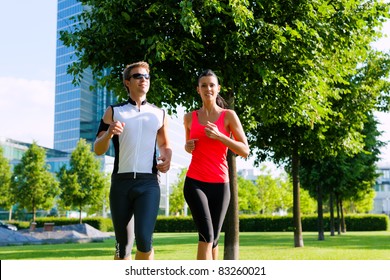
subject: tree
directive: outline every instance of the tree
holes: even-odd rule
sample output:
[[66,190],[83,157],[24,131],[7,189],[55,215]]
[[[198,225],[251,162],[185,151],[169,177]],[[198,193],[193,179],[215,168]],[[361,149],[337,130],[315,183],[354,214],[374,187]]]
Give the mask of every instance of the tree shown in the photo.
[[[278,176],[273,175],[270,170],[262,169],[262,174],[258,176],[256,181],[257,195],[258,199],[260,202],[260,212],[264,214],[285,213],[291,213],[293,206],[293,199],[291,195],[293,187],[290,179],[287,174],[283,173]],[[317,210],[313,206],[314,200],[306,190],[302,190],[301,195],[301,209],[302,213],[310,214]]]
[[376,195],[374,189],[367,190],[367,192],[363,193],[362,193],[356,198],[349,198],[351,199],[345,201],[344,206],[346,213],[368,213],[373,209],[374,205],[374,199]]
[[49,210],[54,204],[54,200],[59,193],[58,183],[53,174],[49,172],[49,168],[45,161],[46,153],[44,149],[40,147],[34,142],[22,156],[20,163],[15,165],[13,175],[11,179],[11,191],[16,203],[18,203],[21,208],[26,208],[32,211],[33,215],[33,221],[35,221],[37,209],[44,209]]
[[346,230],[344,226],[345,224],[343,213],[343,201],[351,199],[353,200],[360,201],[365,198],[372,196],[374,186],[378,177],[376,164],[379,160],[380,151],[380,147],[385,144],[377,138],[382,134],[377,129],[377,122],[374,118],[373,114],[369,113],[367,116],[367,121],[364,126],[363,133],[365,135],[364,144],[364,149],[360,152],[352,157],[348,157],[345,161],[347,170],[346,171],[345,179],[340,181],[344,184],[339,185],[334,189],[337,201],[339,202],[339,211],[342,219],[338,224],[342,226],[341,231],[345,232]]
[[12,214],[12,209],[13,201],[11,193],[11,175],[12,177],[11,167],[8,161],[3,155],[3,150],[0,146],[0,206],[10,210],[9,215],[9,220],[11,220]]
[[86,210],[87,214],[91,214],[102,213],[102,216],[106,216],[108,210],[110,205],[109,201],[109,197],[111,182],[111,174],[102,173],[103,185],[102,194],[101,192],[101,197],[96,200],[95,203],[88,205],[88,207],[84,208]]
[[257,177],[256,184],[258,191],[257,195],[261,204],[260,211],[263,214],[271,214],[280,211],[287,211],[291,210],[292,206],[292,198],[289,194],[291,193],[292,185],[286,177],[281,176],[276,178],[268,170],[268,172]]
[[[61,38],[66,46],[74,47],[78,60],[68,69],[77,82],[82,77],[84,69],[91,68],[101,84],[121,96],[126,96],[120,78],[123,67],[128,61],[145,60],[151,64],[153,73],[153,84],[149,96],[151,102],[166,106],[174,111],[178,104],[190,109],[199,105],[199,99],[194,98],[194,88],[197,74],[205,68],[212,68],[220,77],[223,95],[231,108],[236,110],[242,121],[251,145],[259,148],[256,154],[259,162],[269,157],[277,162],[291,161],[294,192],[294,246],[303,246],[299,199],[299,157],[303,154],[315,155],[319,147],[323,154],[334,153],[336,149],[358,148],[362,138],[355,131],[358,124],[352,122],[344,133],[330,134],[329,126],[338,126],[331,120],[339,116],[332,109],[332,102],[345,93],[336,86],[345,83],[345,76],[356,70],[357,65],[365,59],[370,43],[381,35],[376,29],[389,17],[387,5],[373,0],[365,1],[342,0],[338,1],[269,1],[265,0],[251,1],[242,0],[230,1],[166,1],[111,1],[81,0],[88,8],[79,18],[82,23],[62,32]],[[234,154],[230,153],[228,157],[232,197],[226,221],[225,256],[230,259],[238,259],[238,217],[237,180]],[[107,68],[111,71],[109,76],[102,75]]]
[[249,180],[247,180],[242,177],[238,177],[238,205],[239,211],[249,212],[254,213],[258,213],[260,210],[260,201],[257,195],[258,191],[257,188],[253,182]]
[[[354,155],[349,155],[344,152],[339,152],[336,156],[330,157],[326,157],[320,160],[303,159],[300,174],[304,189],[308,190],[312,195],[317,197],[318,209],[319,235],[319,240],[324,240],[323,215],[322,203],[323,197],[329,198],[330,202],[331,220],[331,225],[335,224],[333,220],[333,203],[335,198],[337,209],[337,217],[342,218],[343,210],[342,201],[363,201],[372,198],[373,188],[377,176],[375,163],[379,160],[380,148],[385,144],[377,139],[380,134],[377,130],[377,122],[373,117],[372,113],[368,113],[366,122],[361,133],[365,136],[363,150]],[[344,220],[339,220],[337,225],[341,226],[345,224]],[[370,203],[365,202],[366,208],[369,207]],[[334,235],[334,228],[331,228],[331,234]],[[340,227],[338,231],[346,231]]]
[[187,172],[187,168],[183,168],[180,173],[178,177],[178,181],[174,184],[171,185],[172,191],[172,192],[169,197],[169,208],[170,206],[169,212],[175,215],[180,214],[178,215],[182,215],[184,214],[185,202],[186,204],[183,194],[183,189],[185,177]]
[[86,209],[87,206],[92,205],[101,205],[101,201],[103,200],[104,191],[104,187],[106,184],[106,180],[100,168],[100,161],[96,158],[91,150],[91,146],[84,139],[80,139],[74,151],[72,152],[69,164],[69,169],[64,165],[57,174],[59,179],[61,191],[60,198],[65,207],[73,207],[79,210],[79,217],[80,225],[82,222],[82,211]]

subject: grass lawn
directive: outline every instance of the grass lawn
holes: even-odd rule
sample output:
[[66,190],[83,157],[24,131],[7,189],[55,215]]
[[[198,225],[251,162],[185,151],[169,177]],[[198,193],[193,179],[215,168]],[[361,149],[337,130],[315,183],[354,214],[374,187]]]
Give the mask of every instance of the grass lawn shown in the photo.
[[[307,232],[303,233],[304,247],[294,248],[293,232],[249,232],[240,233],[240,260],[390,260],[390,231],[380,231],[378,232],[348,232],[342,235],[330,236],[326,234],[324,241],[318,241],[317,232]],[[114,239],[108,239],[103,242],[85,243],[76,243],[40,245],[6,246],[0,247],[0,260],[112,260],[114,252]],[[196,258],[197,238],[197,233],[154,233],[155,260],[192,260]],[[223,259],[223,245],[224,239],[223,233],[220,240],[220,259]]]

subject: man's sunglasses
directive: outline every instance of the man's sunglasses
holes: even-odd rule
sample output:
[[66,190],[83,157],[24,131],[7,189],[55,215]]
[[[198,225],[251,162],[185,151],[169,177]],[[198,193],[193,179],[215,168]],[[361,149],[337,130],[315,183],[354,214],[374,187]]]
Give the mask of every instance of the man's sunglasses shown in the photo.
[[135,79],[140,79],[144,78],[148,80],[149,78],[150,80],[150,75],[148,74],[134,73],[136,74],[131,74],[133,75],[129,76]]

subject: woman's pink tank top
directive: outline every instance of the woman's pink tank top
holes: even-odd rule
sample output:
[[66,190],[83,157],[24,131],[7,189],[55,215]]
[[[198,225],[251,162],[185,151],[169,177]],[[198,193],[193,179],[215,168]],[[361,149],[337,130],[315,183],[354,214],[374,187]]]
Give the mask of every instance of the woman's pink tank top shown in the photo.
[[[193,111],[192,114],[192,121],[190,133],[190,139],[199,139],[195,143],[195,148],[193,152],[191,162],[187,174],[190,178],[205,182],[216,183],[222,183],[229,182],[227,159],[227,148],[224,144],[217,140],[207,137],[204,130],[205,126],[200,124],[198,120],[197,111]],[[229,137],[229,133],[224,129],[224,121],[226,110],[223,110],[218,119],[215,123],[218,127],[219,131]]]

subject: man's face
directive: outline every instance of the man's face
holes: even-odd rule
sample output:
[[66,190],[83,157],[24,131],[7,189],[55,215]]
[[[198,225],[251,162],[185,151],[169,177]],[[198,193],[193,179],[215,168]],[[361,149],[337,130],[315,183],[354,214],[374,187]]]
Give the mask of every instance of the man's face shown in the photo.
[[136,67],[131,70],[130,77],[126,82],[126,86],[128,87],[129,91],[132,95],[143,95],[147,93],[150,87],[150,78],[149,74],[145,68],[141,67]]

